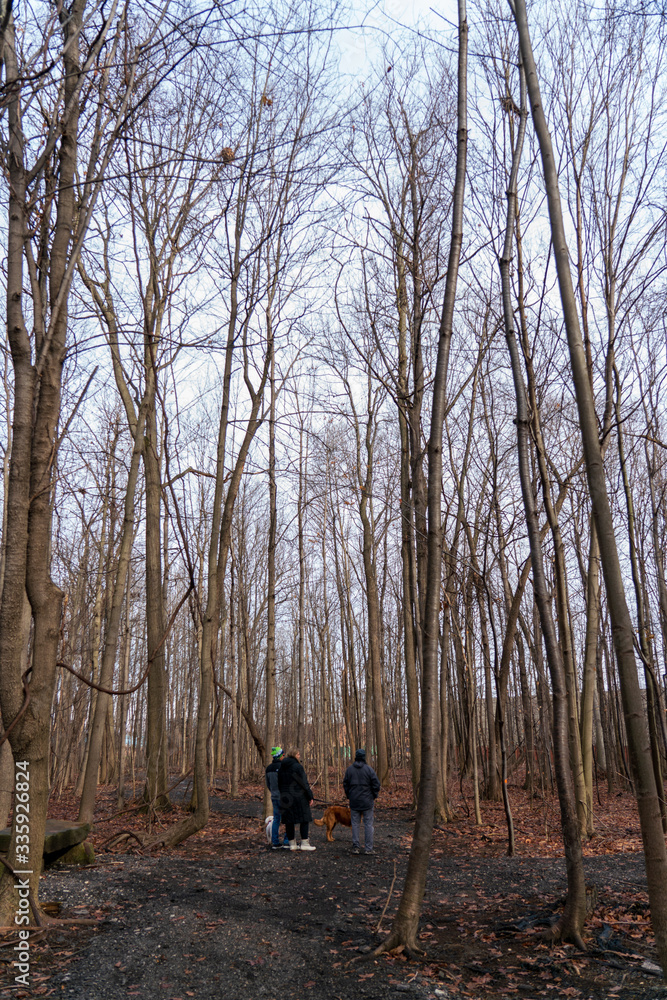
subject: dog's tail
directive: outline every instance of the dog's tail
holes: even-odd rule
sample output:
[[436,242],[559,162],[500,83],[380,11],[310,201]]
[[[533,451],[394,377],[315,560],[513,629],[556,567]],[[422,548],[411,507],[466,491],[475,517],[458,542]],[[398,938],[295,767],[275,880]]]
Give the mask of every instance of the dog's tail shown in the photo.
[[322,819],[314,819],[313,821],[315,825],[319,826],[323,826],[325,822],[323,817]]

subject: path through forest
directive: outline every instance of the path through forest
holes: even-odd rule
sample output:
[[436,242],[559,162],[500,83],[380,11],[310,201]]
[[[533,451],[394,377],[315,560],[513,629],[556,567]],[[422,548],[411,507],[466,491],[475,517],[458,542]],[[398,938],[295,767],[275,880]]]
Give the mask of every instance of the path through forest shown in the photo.
[[[207,831],[177,851],[154,856],[100,852],[94,868],[54,868],[45,873],[41,899],[61,902],[60,916],[101,917],[100,927],[54,930],[33,945],[33,987],[28,995],[113,1000],[136,997],[146,1000],[238,1000],[242,997],[303,1000],[307,996],[332,1000],[469,997],[492,1000],[580,997],[586,1000],[650,1000],[667,995],[662,979],[650,973],[655,958],[648,926],[642,853],[598,853],[586,858],[587,879],[597,888],[597,903],[587,926],[588,954],[582,955],[570,946],[550,946],[541,937],[559,907],[565,882],[564,865],[552,840],[552,856],[529,856],[530,844],[513,860],[504,856],[503,827],[494,821],[480,830],[464,819],[436,832],[421,929],[425,960],[409,962],[402,954],[373,959],[370,954],[388,928],[404,875],[411,831],[409,810],[378,807],[375,856],[352,856],[350,829],[335,828],[336,843],[327,844],[323,829],[312,827],[315,854],[267,851],[260,825],[259,799],[230,801],[217,797]],[[377,927],[396,870],[396,884],[379,933]]]

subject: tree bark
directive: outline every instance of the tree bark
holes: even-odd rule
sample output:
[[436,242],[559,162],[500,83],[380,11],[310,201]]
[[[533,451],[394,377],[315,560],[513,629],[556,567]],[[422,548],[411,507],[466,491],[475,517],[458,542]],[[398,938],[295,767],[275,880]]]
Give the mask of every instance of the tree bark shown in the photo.
[[[357,427],[357,462],[361,497],[359,507],[363,533],[362,551],[365,577],[368,621],[368,642],[369,648],[367,684],[370,684],[371,702],[375,742],[375,762],[379,780],[384,786],[389,774],[389,766],[386,735],[386,728],[382,684],[383,661],[381,639],[381,619],[377,575],[374,525],[372,521],[373,453],[375,431],[371,398],[370,375],[368,381],[368,419],[365,436],[365,463],[362,457]],[[367,712],[367,724],[371,715]]]
[[[64,77],[64,113],[57,160],[56,218],[48,265],[48,302],[34,302],[34,310],[50,316],[48,327],[37,331],[34,366],[23,316],[23,259],[28,235],[26,229],[26,174],[21,113],[21,89],[15,51],[13,19],[8,23],[4,52],[9,99],[9,212],[7,274],[7,324],[15,375],[14,427],[8,496],[8,536],[5,543],[5,570],[0,610],[0,659],[3,665],[0,695],[3,719],[10,726],[20,710],[25,696],[20,674],[23,639],[20,610],[26,592],[33,615],[33,639],[29,706],[9,736],[15,761],[29,770],[30,802],[30,836],[29,855],[16,851],[16,810],[7,860],[16,868],[30,861],[30,890],[37,901],[49,786],[48,763],[50,728],[48,724],[54,690],[63,593],[52,580],[50,570],[54,475],[61,396],[61,382],[68,322],[66,276],[76,208],[75,195],[79,111],[80,37],[86,0],[75,0],[69,11],[61,13]],[[15,905],[13,879],[5,872],[0,880],[0,924],[11,924]]]
[[569,760],[568,702],[563,652],[557,636],[551,610],[551,599],[546,582],[537,510],[532,485],[530,454],[530,415],[520,355],[514,329],[514,317],[511,299],[510,269],[517,205],[517,179],[527,118],[524,67],[520,63],[521,97],[520,101],[521,117],[507,190],[508,207],[503,255],[499,262],[501,275],[505,334],[511,361],[517,408],[516,424],[519,472],[529,540],[534,590],[552,683],[554,720],[554,747],[556,778],[559,797],[568,886],[564,911],[558,923],[552,930],[553,937],[571,941],[585,951],[581,936],[586,912],[585,881],[575,799]]
[[[276,622],[275,615],[277,520],[277,498],[275,456],[275,424],[276,414],[275,359],[272,355],[270,368],[269,461],[268,475],[269,483],[269,528],[267,552],[267,620],[266,689],[265,765],[270,764],[270,752],[275,740],[276,712],[276,653],[275,636]],[[264,816],[270,815],[271,803],[270,791],[265,784],[264,797]]]
[[425,609],[423,621],[422,748],[422,768],[414,832],[403,891],[391,932],[379,950],[391,950],[401,945],[411,951],[418,950],[416,934],[424,894],[433,829],[439,756],[438,696],[439,618],[441,594],[442,552],[441,498],[442,486],[442,447],[449,357],[460,255],[463,237],[463,210],[465,186],[467,143],[467,49],[468,29],[465,0],[458,0],[459,23],[458,105],[456,174],[453,199],[451,240],[433,389],[432,415],[428,449],[428,556]]
[[305,479],[303,439],[304,432],[303,421],[299,429],[299,469],[297,509],[298,558],[299,564],[298,617],[297,666],[298,689],[297,694],[297,713],[296,746],[303,751],[303,743],[305,731],[305,602],[306,580],[306,573],[304,533]]
[[145,475],[145,571],[147,651],[150,662],[147,690],[147,728],[146,781],[143,796],[149,810],[163,810],[169,805],[168,794],[166,710],[167,684],[163,636],[165,627],[163,601],[161,543],[161,507],[162,503],[160,461],[157,436],[156,401],[157,363],[154,340],[159,340],[159,335],[146,334],[145,362],[147,387],[146,397],[147,407],[143,452]]
[[558,281],[568,342],[591,500],[600,544],[601,559],[620,681],[632,773],[637,798],[646,864],[649,899],[658,957],[663,969],[667,971],[667,858],[656,786],[633,646],[633,630],[627,604],[602,460],[593,395],[591,390],[569,265],[569,257],[563,222],[557,173],[548,126],[543,108],[528,25],[524,0],[514,0],[513,11],[516,21],[527,79],[531,111],[541,153]]

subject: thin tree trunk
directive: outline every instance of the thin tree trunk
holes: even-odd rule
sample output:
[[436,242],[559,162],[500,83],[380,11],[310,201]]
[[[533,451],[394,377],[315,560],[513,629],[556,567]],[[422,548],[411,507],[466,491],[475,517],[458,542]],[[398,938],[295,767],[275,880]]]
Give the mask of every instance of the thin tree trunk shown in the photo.
[[[99,685],[110,690],[112,684],[123,604],[125,596],[134,537],[135,495],[143,444],[144,409],[140,409],[136,434],[126,489],[122,534],[115,575],[111,589],[111,605],[106,631]],[[79,822],[92,824],[96,794],[104,725],[110,697],[106,692],[98,691],[89,739],[89,749],[78,815]]]
[[148,382],[146,427],[143,451],[145,474],[145,537],[146,571],[145,590],[146,598],[147,648],[150,665],[147,692],[147,757],[144,799],[150,810],[162,810],[169,805],[168,795],[166,709],[167,680],[165,669],[163,592],[161,546],[161,479],[157,437],[156,396],[157,365],[154,338],[146,335],[145,362]]
[[304,520],[304,507],[305,477],[303,447],[303,423],[299,430],[299,471],[297,509],[298,552],[299,566],[298,617],[298,645],[297,674],[298,683],[297,700],[297,713],[296,744],[303,752],[303,743],[305,732],[305,592],[306,586],[305,571]]
[[[128,696],[120,696],[118,735],[118,775],[117,798],[117,809],[123,808],[125,799],[125,772],[126,750],[126,735],[128,708]],[[131,635],[129,615],[131,578],[128,573],[126,606],[125,636],[120,677],[120,690],[126,689],[128,683],[131,648]]]
[[[405,262],[399,253],[396,261],[399,269],[399,307],[398,386],[401,397],[398,409],[399,430],[401,446],[400,465],[402,593],[403,637],[408,714],[408,723],[413,800],[416,805],[421,765],[419,690],[417,671],[417,644],[415,610],[413,605],[414,525],[411,494],[410,427],[405,410],[408,394],[407,319],[407,297],[405,272]],[[421,396],[418,391],[413,402],[421,406]]]
[[[275,463],[275,416],[276,400],[275,377],[275,360],[272,356],[270,376],[269,451],[269,529],[267,553],[268,566],[267,571],[267,642],[266,665],[266,723],[265,736],[266,754],[265,765],[270,764],[270,751],[275,742],[276,712],[276,672],[275,619],[277,508],[277,497]],[[270,815],[271,807],[271,797],[270,792],[265,782],[264,797],[264,816]]]
[[594,833],[593,804],[593,771],[595,766],[593,756],[593,724],[596,683],[596,666],[598,650],[600,593],[599,582],[599,547],[594,522],[591,517],[586,600],[586,632],[580,715],[582,758],[586,799],[586,832],[589,839]]
[[[93,617],[91,641],[91,667],[90,678],[94,684],[100,684],[99,673],[99,659],[102,625],[103,581],[105,556],[111,561],[113,557],[111,544],[108,553],[105,551],[107,546],[107,519],[109,500],[109,485],[107,480],[107,494],[103,499],[102,522],[95,587],[95,599],[93,607]],[[75,797],[80,798],[83,793],[84,783],[91,741],[98,691],[90,687],[89,699],[88,724],[86,728],[86,736],[84,758],[75,788]],[[108,577],[108,583],[111,583],[112,576],[109,566]]]
[[581,935],[585,918],[586,906],[584,871],[572,777],[568,762],[569,752],[568,703],[562,650],[558,640],[551,610],[551,603],[545,576],[538,518],[532,486],[529,446],[529,409],[520,356],[514,329],[514,318],[511,300],[510,271],[517,204],[517,180],[527,116],[524,67],[520,64],[521,98],[521,116],[507,191],[508,207],[503,255],[499,262],[501,272],[505,333],[511,361],[517,407],[516,420],[519,470],[530,548],[534,589],[552,682],[554,714],[554,741],[556,776],[558,788],[568,884],[568,890],[563,914],[552,932],[554,937],[572,941],[584,951]]
[[465,0],[459,0],[459,50],[457,147],[456,172],[453,201],[451,240],[433,389],[432,415],[428,449],[428,555],[425,610],[423,620],[422,747],[422,767],[415,827],[403,891],[392,929],[380,950],[391,950],[401,945],[410,950],[417,950],[417,931],[425,887],[432,837],[439,761],[438,690],[439,615],[441,595],[442,549],[441,499],[442,485],[442,447],[448,368],[459,262],[463,236],[463,214],[467,145],[467,47],[468,29]]
[[659,521],[659,515],[660,507],[656,499],[655,484],[656,471],[655,450],[655,440],[653,444],[653,459],[649,459],[648,440],[645,444],[645,453],[648,470],[652,515],[651,524],[653,548],[653,555],[656,566],[656,574],[658,586],[659,608],[659,616],[661,629],[663,652],[663,667],[667,669],[667,586],[665,571],[663,551],[660,544]]
[[638,562],[634,505],[627,466],[620,401],[621,388],[617,369],[614,363],[614,373],[616,381],[616,421],[618,448],[628,521],[628,540],[630,555],[631,572],[635,594],[639,639],[639,646],[644,666],[646,693],[646,703],[649,731],[651,757],[662,820],[663,831],[667,834],[667,814],[656,712],[660,710],[658,693],[655,686],[651,646],[648,636],[648,626]]
[[417,674],[417,656],[411,580],[411,550],[413,545],[412,518],[409,513],[411,501],[409,483],[410,475],[408,426],[403,412],[399,410],[399,424],[401,439],[401,547],[402,573],[402,608],[405,672],[408,709],[408,725],[413,796],[415,804],[419,785],[421,765],[419,706],[419,688]]
[[593,512],[600,545],[601,559],[620,681],[632,773],[638,804],[646,864],[649,899],[658,957],[663,969],[667,971],[667,857],[659,804],[633,646],[633,630],[626,600],[598,434],[597,421],[569,266],[569,257],[563,222],[557,173],[548,126],[542,105],[524,0],[512,0],[527,79],[531,111],[541,153],[558,281],[567,336]]
[[[389,773],[385,718],[382,685],[383,662],[381,640],[381,621],[374,533],[372,520],[373,450],[375,436],[371,418],[371,387],[369,376],[368,391],[368,419],[365,438],[365,475],[361,484],[360,514],[363,531],[363,542],[362,551],[365,575],[368,623],[367,700],[367,726],[372,716],[374,733],[376,768],[381,784],[386,784]],[[359,461],[361,455],[358,447]]]

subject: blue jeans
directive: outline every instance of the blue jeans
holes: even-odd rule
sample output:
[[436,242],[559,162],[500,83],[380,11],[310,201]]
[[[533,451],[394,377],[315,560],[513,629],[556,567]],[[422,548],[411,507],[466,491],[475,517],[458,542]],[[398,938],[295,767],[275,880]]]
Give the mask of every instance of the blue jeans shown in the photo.
[[374,807],[372,806],[368,809],[361,811],[350,809],[353,847],[360,848],[360,827],[363,816],[365,847],[366,851],[373,850],[374,826],[373,817],[374,811]]
[[[272,834],[272,845],[276,847],[280,845],[279,828],[281,823],[280,798],[272,798],[271,800],[273,809],[273,821],[271,830]],[[284,842],[288,843],[287,836],[285,836]]]

